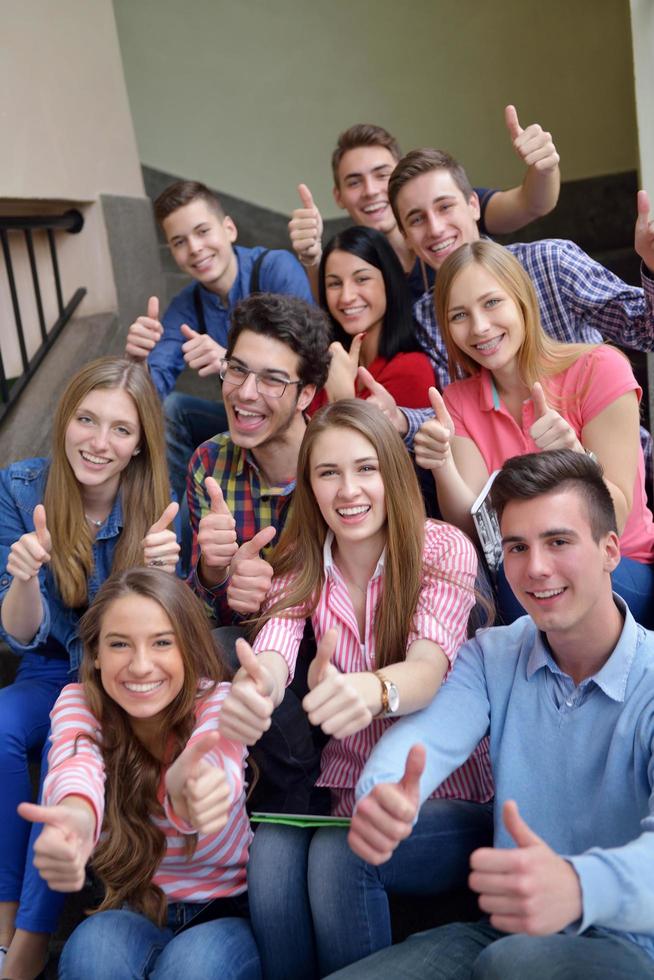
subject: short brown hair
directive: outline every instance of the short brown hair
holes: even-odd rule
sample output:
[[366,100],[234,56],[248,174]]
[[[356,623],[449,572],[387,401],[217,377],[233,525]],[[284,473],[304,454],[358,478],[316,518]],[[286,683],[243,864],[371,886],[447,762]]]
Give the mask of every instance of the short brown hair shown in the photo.
[[406,183],[423,174],[436,170],[443,169],[448,171],[457,187],[468,202],[473,193],[473,189],[466,172],[462,165],[453,157],[445,151],[429,148],[419,148],[411,151],[399,160],[390,178],[388,188],[389,201],[399,227],[403,228],[396,204],[399,192]]
[[335,188],[339,186],[338,169],[341,161],[346,152],[363,146],[381,146],[388,149],[396,162],[400,160],[402,153],[398,142],[387,130],[382,127],[371,124],[355,124],[339,135],[336,147],[333,152],[331,162]]
[[221,219],[225,217],[225,212],[219,199],[215,193],[201,182],[189,180],[178,180],[161,192],[154,202],[154,211],[156,219],[160,225],[172,213],[182,207],[198,199],[204,200],[217,214]]

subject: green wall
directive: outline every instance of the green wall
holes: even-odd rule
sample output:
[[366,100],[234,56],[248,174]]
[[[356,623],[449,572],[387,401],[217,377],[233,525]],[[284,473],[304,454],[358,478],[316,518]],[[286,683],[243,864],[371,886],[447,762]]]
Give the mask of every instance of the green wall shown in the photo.
[[515,101],[523,126],[536,120],[552,131],[561,155],[564,180],[635,169],[637,157],[632,58],[628,0],[343,0],[188,0],[113,0],[129,96],[142,163],[173,173],[197,177],[224,191],[282,212],[296,206],[295,186],[301,179],[308,183],[327,217],[339,214],[331,198],[329,159],[337,134],[355,121],[373,121],[397,134],[404,148],[432,144],[448,149],[465,163],[474,182],[505,186],[520,179],[521,170],[504,129],[503,106]]

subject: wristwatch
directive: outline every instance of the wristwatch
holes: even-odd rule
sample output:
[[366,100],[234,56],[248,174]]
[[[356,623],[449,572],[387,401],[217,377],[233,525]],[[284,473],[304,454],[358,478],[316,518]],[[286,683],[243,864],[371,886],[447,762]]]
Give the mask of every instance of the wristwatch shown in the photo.
[[381,717],[396,715],[400,706],[400,701],[399,692],[396,685],[385,677],[378,671],[374,673],[381,683],[381,711],[374,717]]

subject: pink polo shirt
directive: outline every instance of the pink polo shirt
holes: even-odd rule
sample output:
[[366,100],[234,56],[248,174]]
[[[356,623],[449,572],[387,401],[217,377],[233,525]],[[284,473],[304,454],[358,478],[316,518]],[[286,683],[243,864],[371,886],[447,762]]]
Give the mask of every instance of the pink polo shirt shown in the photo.
[[[523,405],[521,426],[517,423],[500,400],[490,372],[482,368],[480,373],[449,385],[442,394],[455,427],[456,435],[469,438],[478,446],[489,473],[501,467],[509,457],[540,451],[528,432],[534,421],[534,406],[530,398]],[[582,356],[567,370],[547,378],[544,386],[549,403],[567,420],[580,440],[584,426],[625,392],[636,391],[639,402],[642,393],[627,359],[616,350],[605,345],[600,345]],[[621,537],[621,552],[623,556],[645,563],[654,563],[654,522],[646,500],[643,452],[639,445],[638,465],[634,486],[632,508]]]

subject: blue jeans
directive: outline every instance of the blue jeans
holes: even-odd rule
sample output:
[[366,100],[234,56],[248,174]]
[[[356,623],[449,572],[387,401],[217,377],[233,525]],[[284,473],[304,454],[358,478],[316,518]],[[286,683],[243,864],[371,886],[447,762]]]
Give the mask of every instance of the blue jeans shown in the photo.
[[51,891],[33,866],[33,846],[42,829],[42,825],[31,824],[19,817],[16,811],[19,802],[32,800],[32,786],[29,769],[29,757],[41,760],[39,799],[47,769],[48,735],[50,727],[49,714],[63,686],[70,680],[68,660],[53,659],[29,652],[23,655],[14,683],[0,690],[0,880],[0,901],[20,902],[15,925],[19,928],[35,932],[54,932],[65,898],[64,894]]
[[179,931],[179,927],[203,907],[187,903],[170,903],[168,911],[168,924],[163,929],[141,914],[126,909],[110,910],[94,914],[76,928],[64,947],[59,964],[59,980],[146,980],[257,980],[261,978],[258,953],[247,918],[224,917]]
[[399,845],[390,861],[375,868],[354,855],[347,843],[347,830],[339,828],[322,828],[316,831],[264,824],[256,831],[247,868],[252,926],[259,948],[265,980],[314,980],[391,944],[391,924],[387,891],[403,895],[435,896],[466,885],[470,854],[476,847],[492,845],[492,806],[449,800],[429,800],[424,804],[412,835]]
[[330,980],[377,980],[388,977],[394,980],[524,980],[646,980],[654,974],[654,962],[645,952],[629,940],[590,929],[580,936],[561,934],[534,937],[523,934],[508,935],[495,929],[486,922],[473,923],[456,923],[413,935],[403,943],[377,953],[330,976]]
[[163,405],[166,429],[167,459],[171,486],[180,505],[180,516],[182,532],[181,549],[181,559],[183,574],[188,574],[190,564],[192,545],[192,533],[186,493],[186,479],[189,461],[198,445],[229,429],[224,405],[220,402],[214,402],[179,392],[172,392],[165,399]]
[[[624,599],[636,621],[647,629],[654,630],[654,565],[642,563],[623,556],[611,576],[613,590]],[[503,565],[501,565],[498,574],[498,611],[504,624],[509,624],[525,614],[525,610],[515,597],[505,577]]]

